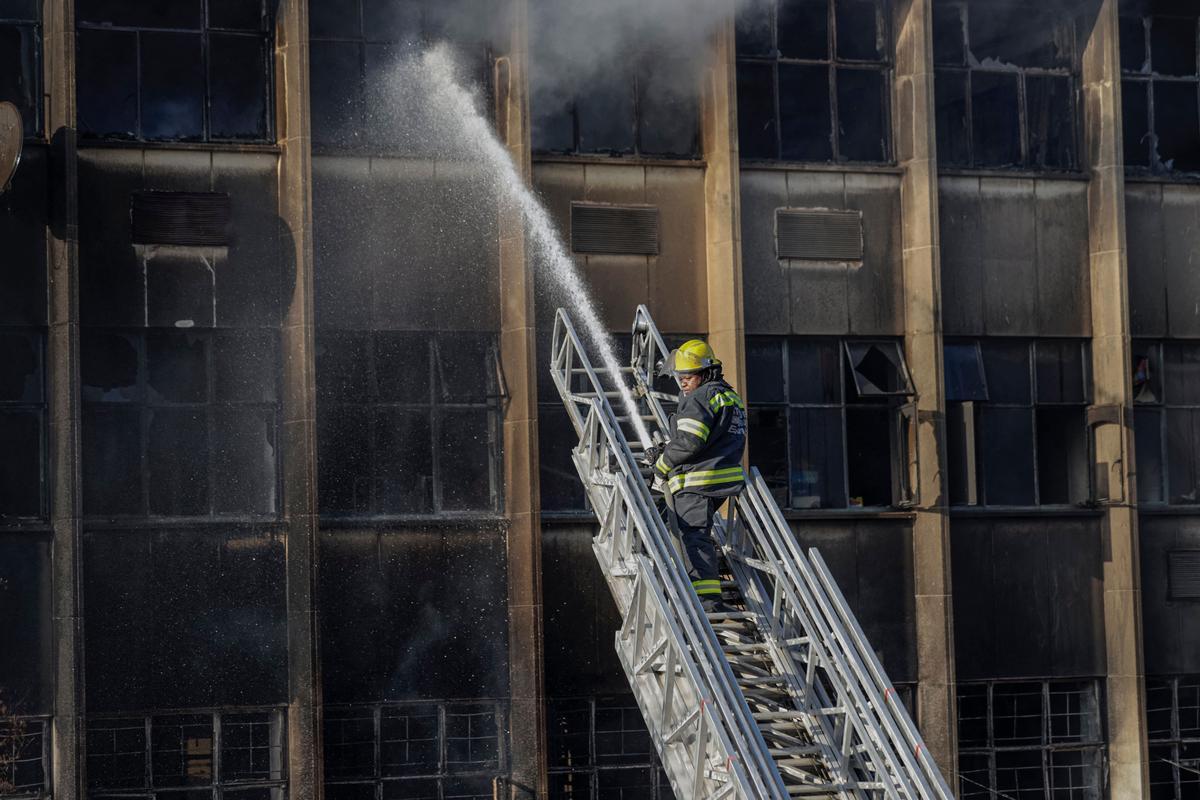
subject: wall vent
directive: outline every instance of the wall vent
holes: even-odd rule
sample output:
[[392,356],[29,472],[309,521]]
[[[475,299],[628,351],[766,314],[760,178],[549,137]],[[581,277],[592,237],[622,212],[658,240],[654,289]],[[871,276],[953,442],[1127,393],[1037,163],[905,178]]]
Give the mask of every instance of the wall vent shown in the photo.
[[1171,600],[1200,600],[1200,550],[1182,550],[1168,552],[1169,582],[1169,595]]
[[776,238],[778,258],[829,261],[860,261],[863,255],[862,219],[859,211],[802,210],[798,209],[778,209],[776,215]]
[[131,197],[132,239],[134,244],[222,247],[228,245],[231,211],[229,195],[224,193],[208,193],[148,191],[133,193]]
[[642,206],[638,207],[579,203],[571,203],[571,240],[573,252],[583,254],[606,254],[657,255],[659,251],[659,212],[657,207]]

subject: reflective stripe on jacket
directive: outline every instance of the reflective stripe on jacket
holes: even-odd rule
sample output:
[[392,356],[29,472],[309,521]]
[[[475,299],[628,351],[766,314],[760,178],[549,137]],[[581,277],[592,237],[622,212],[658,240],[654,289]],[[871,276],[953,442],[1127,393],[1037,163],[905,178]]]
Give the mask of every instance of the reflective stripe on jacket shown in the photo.
[[745,406],[739,395],[723,380],[705,382],[689,395],[681,394],[677,411],[671,420],[671,436],[655,466],[665,478],[672,493],[687,491],[713,496],[726,496],[740,492],[745,480],[741,462],[745,444],[746,420]]

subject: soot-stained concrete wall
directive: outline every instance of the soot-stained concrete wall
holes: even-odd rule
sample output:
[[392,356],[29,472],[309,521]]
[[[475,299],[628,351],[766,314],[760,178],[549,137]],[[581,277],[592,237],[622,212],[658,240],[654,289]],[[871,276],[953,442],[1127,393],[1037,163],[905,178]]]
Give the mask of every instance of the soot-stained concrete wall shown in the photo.
[[943,325],[946,335],[1034,336],[1089,336],[1091,329],[1088,247],[1087,182],[1069,180],[942,176],[939,180]]
[[1173,550],[1200,550],[1200,520],[1188,516],[1141,514],[1139,527],[1142,588],[1143,632],[1146,675],[1192,674],[1200,673],[1200,617],[1196,600],[1171,600],[1168,573],[1168,554]]
[[[743,169],[741,173],[741,210],[745,326],[747,334],[783,334],[887,336],[903,334],[902,254],[899,175]],[[846,264],[778,259],[775,238],[776,209],[789,208],[856,210],[862,213],[864,253],[862,263]]]
[[1133,336],[1188,338],[1200,337],[1200,271],[1196,268],[1200,255],[1200,185],[1129,182],[1126,186],[1125,198],[1128,263],[1130,328]]

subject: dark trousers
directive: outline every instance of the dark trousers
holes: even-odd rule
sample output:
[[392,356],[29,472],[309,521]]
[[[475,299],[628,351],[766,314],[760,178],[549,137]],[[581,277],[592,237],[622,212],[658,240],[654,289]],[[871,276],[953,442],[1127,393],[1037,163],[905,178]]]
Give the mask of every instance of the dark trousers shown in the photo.
[[680,537],[685,552],[689,577],[698,594],[702,596],[720,596],[717,554],[711,534],[713,519],[719,500],[693,492],[682,492],[671,497],[669,505],[671,525],[675,533]]

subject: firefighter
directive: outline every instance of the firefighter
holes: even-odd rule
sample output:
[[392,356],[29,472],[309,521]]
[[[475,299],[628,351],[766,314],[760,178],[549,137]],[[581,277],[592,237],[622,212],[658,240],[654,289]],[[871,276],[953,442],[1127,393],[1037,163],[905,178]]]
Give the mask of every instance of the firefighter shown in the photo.
[[745,444],[746,414],[742,399],[723,378],[721,363],[706,342],[697,339],[686,342],[671,354],[671,367],[681,387],[677,412],[671,419],[671,439],[650,454],[655,469],[664,482],[671,524],[684,547],[692,586],[708,612],[733,611],[722,602],[716,551],[711,535],[714,514],[724,499],[742,492],[745,477],[741,461]]

